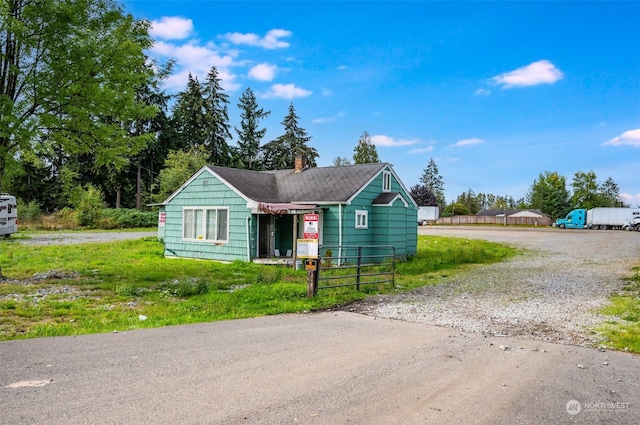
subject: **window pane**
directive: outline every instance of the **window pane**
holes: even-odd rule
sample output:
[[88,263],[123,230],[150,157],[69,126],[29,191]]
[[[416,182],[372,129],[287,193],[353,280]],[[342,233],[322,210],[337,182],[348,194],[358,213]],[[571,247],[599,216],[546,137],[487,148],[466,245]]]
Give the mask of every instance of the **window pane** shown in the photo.
[[216,210],[208,210],[207,213],[207,220],[206,239],[209,240],[216,240],[216,216],[217,218]]
[[191,239],[194,237],[193,230],[193,210],[184,210],[183,215],[183,238],[187,239]]
[[204,235],[203,234],[203,228],[204,230],[203,223],[203,211],[201,210],[194,210],[194,216],[195,234],[197,239],[203,239]]
[[226,209],[222,209],[217,211],[218,215],[217,238],[219,240],[228,240],[227,230],[228,226],[227,219],[227,215],[228,211]]

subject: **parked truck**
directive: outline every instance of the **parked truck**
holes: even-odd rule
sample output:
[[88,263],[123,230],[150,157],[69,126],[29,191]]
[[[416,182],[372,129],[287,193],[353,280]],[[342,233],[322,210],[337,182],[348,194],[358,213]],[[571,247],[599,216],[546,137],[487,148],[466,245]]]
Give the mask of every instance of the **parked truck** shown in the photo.
[[562,229],[567,228],[580,229],[584,228],[597,230],[600,229],[622,229],[627,225],[628,221],[640,216],[640,208],[612,208],[600,207],[602,208],[584,209],[576,209],[569,212],[565,218],[557,220],[553,225]]
[[13,233],[17,232],[17,205],[15,197],[7,194],[2,193],[0,196],[0,236],[9,237]]
[[439,217],[439,206],[424,206],[418,208],[418,212],[417,216],[418,220],[418,225],[425,225],[431,222],[435,222]]

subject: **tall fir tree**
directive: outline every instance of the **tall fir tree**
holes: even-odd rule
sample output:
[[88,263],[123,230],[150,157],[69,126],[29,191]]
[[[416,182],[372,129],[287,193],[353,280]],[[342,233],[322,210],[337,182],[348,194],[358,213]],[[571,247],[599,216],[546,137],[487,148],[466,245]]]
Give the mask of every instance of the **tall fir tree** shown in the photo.
[[229,142],[232,138],[229,121],[228,111],[229,97],[224,91],[220,84],[221,79],[218,76],[218,72],[216,68],[212,67],[208,74],[202,89],[206,115],[206,119],[204,127],[206,138],[205,144],[210,154],[210,162],[215,165],[224,166],[229,165],[231,158],[231,151],[229,146]]
[[428,163],[427,167],[426,167],[420,180],[433,195],[435,196],[437,204],[441,209],[445,207],[444,183],[439,171],[438,167],[433,158],[431,158]]
[[295,167],[295,160],[296,156],[300,156],[306,159],[306,163],[308,167],[316,167],[316,159],[319,155],[316,149],[307,145],[311,138],[298,124],[299,117],[296,115],[293,103],[291,103],[287,114],[281,123],[284,127],[285,133],[262,147],[264,169],[271,170],[290,169]]
[[601,195],[602,201],[602,206],[611,207],[623,207],[624,203],[620,197],[620,192],[619,185],[609,176],[605,181],[599,185],[599,190]]
[[258,106],[254,93],[250,88],[247,88],[240,97],[238,105],[241,119],[240,128],[235,128],[238,138],[238,146],[236,154],[243,168],[251,170],[256,170],[262,168],[259,159],[261,141],[266,133],[266,128],[260,128],[259,124],[260,120],[270,115],[270,111],[266,111]]
[[365,131],[360,137],[358,143],[354,149],[354,153],[353,158],[355,164],[381,163],[376,149],[376,146],[372,143],[370,135]]
[[194,147],[205,146],[207,136],[204,130],[207,117],[202,86],[196,77],[189,73],[186,89],[178,94],[176,102],[173,108],[172,120],[174,124],[176,138],[180,140],[177,144],[184,147]]

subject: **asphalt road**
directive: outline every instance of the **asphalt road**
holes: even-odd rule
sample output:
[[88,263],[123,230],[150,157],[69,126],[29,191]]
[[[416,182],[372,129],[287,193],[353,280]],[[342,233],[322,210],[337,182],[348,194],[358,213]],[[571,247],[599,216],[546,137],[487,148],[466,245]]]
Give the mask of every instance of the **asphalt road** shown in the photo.
[[0,342],[0,424],[363,424],[640,424],[640,357],[632,354],[502,337],[483,337],[427,325],[370,317],[342,311],[313,314],[285,315],[251,319],[93,335]]

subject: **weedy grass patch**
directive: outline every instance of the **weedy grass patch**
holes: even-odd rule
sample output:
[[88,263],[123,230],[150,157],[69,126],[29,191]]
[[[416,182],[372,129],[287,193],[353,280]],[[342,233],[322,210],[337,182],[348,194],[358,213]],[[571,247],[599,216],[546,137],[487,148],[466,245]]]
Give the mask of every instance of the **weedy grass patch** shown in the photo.
[[609,347],[615,349],[640,353],[640,267],[636,267],[634,275],[626,279],[626,283],[621,293],[614,295],[610,298],[611,303],[600,310],[600,313],[609,316],[614,316],[617,320],[611,320],[597,330],[605,337]]
[[386,285],[362,286],[360,292],[351,286],[319,291],[313,299],[306,298],[306,271],[278,266],[268,266],[238,261],[224,264],[212,261],[164,258],[163,245],[154,238],[106,243],[92,243],[72,245],[40,246],[0,241],[0,264],[5,280],[0,283],[0,340],[106,332],[233,319],[287,313],[300,313],[339,307],[364,298],[373,293],[405,291],[429,284],[436,284],[443,277],[464,269],[466,265],[500,261],[515,254],[516,250],[505,245],[465,239],[419,236],[417,255],[396,265],[396,286]]

